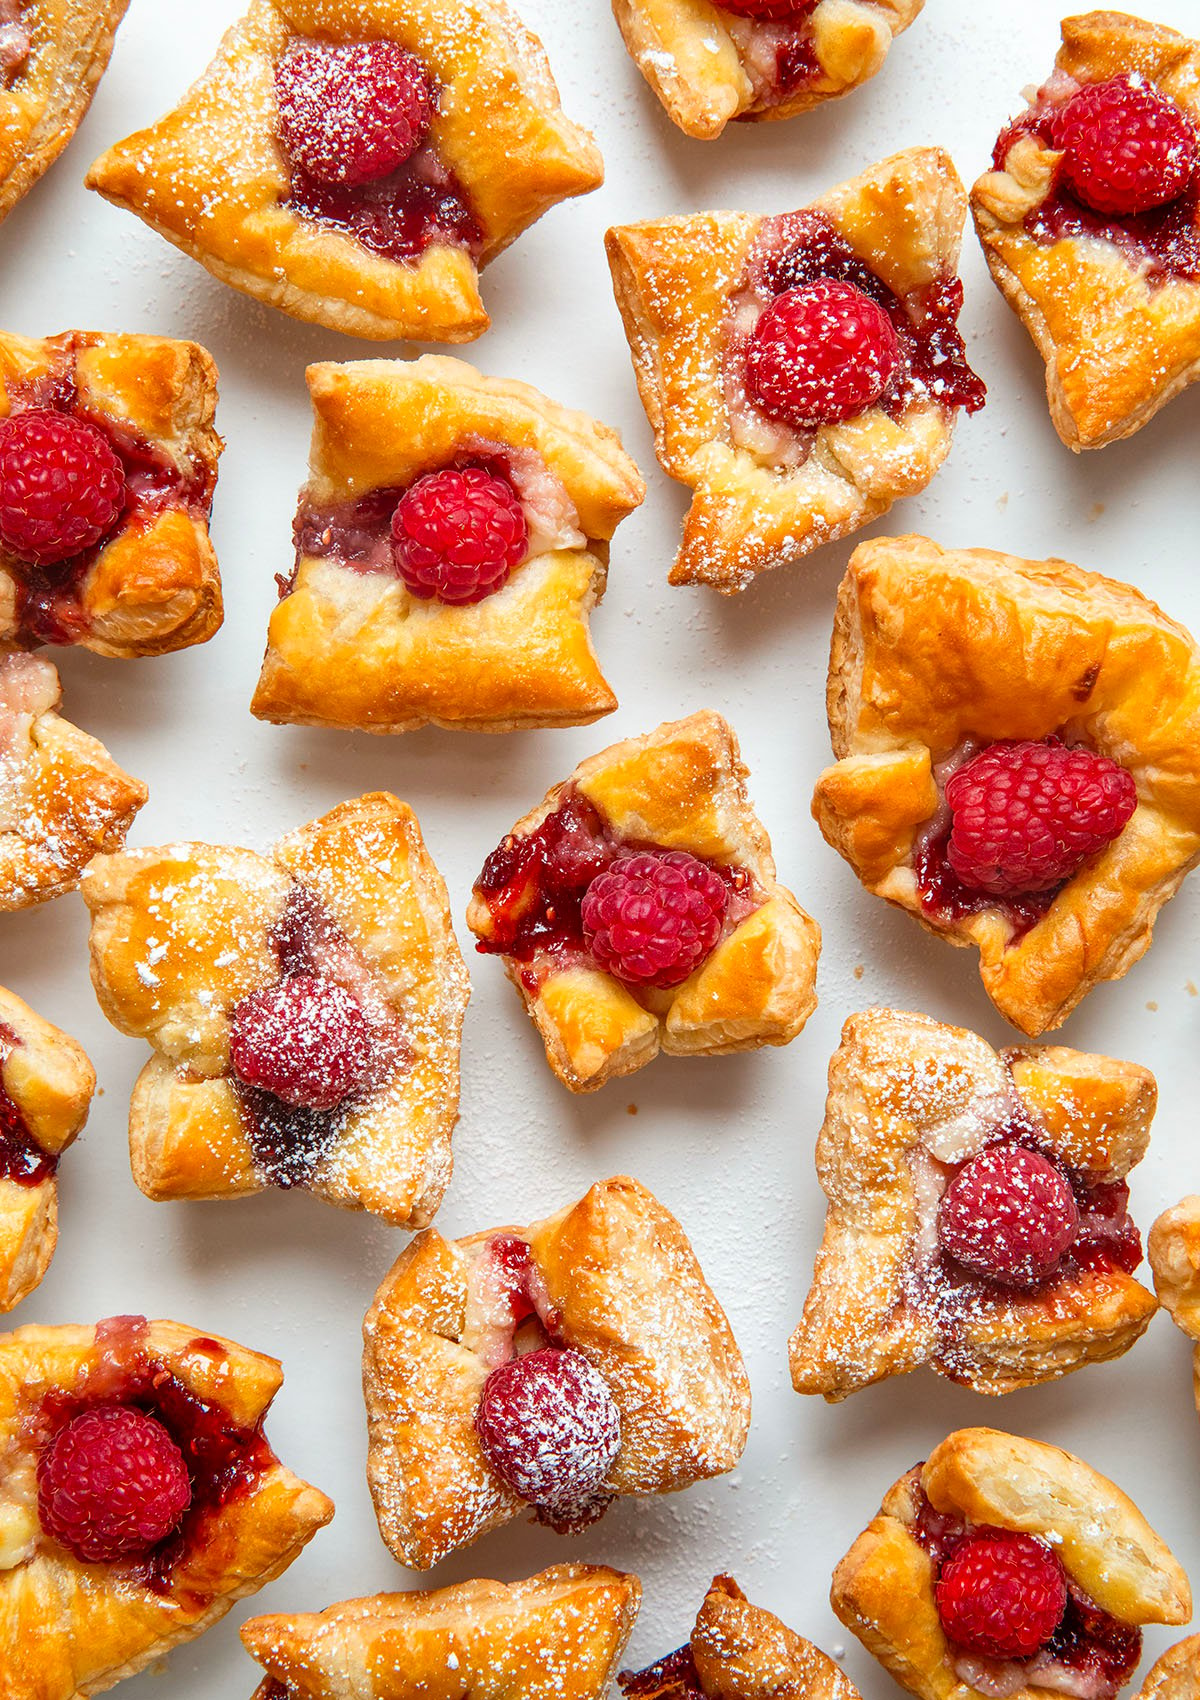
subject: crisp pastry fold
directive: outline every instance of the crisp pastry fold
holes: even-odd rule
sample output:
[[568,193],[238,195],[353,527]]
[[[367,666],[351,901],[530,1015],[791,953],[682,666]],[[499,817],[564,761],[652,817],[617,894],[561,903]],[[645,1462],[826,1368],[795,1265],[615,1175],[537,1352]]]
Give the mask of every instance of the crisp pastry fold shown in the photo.
[[1200,1410],[1200,1196],[1192,1194],[1160,1215],[1150,1230],[1147,1248],[1159,1299],[1177,1325],[1195,1344],[1193,1354],[1193,1380],[1196,1403]]
[[[301,495],[295,569],[270,620],[267,651],[251,711],[263,719],[392,733],[427,724],[489,732],[588,723],[618,706],[592,648],[587,617],[604,592],[609,541],[618,523],[643,499],[645,486],[615,433],[586,415],[563,408],[525,384],[486,377],[461,360],[426,355],[413,363],[376,361],[308,368],[315,420],[309,482]],[[395,569],[388,540],[392,514],[402,492],[426,474],[463,463],[500,469],[520,499],[530,538],[529,552],[496,592],[466,606],[416,598]]]
[[1196,1700],[1200,1692],[1200,1635],[1194,1635],[1175,1644],[1154,1663],[1143,1682],[1136,1700]]

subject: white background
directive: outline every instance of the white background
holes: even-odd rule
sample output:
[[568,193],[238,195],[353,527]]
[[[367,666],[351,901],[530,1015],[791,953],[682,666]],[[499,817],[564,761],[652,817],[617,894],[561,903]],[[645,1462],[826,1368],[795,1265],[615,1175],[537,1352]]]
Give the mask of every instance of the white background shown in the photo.
[[[812,1161],[828,1060],[846,1015],[873,1002],[923,1010],[1011,1042],[978,985],[974,953],[952,951],[864,892],[809,819],[812,782],[829,757],[822,694],[834,592],[853,544],[833,546],[732,601],[665,583],[686,498],[654,465],[600,241],[609,223],[713,206],[782,212],[904,145],[944,144],[969,185],[1024,86],[1048,74],[1058,40],[1056,9],[1044,0],[930,0],[877,79],[847,99],[779,125],[735,126],[715,144],[676,133],[627,59],[605,0],[520,0],[548,48],[568,114],[596,131],[609,171],[602,191],[554,210],[485,274],[493,328],[468,356],[490,373],[523,378],[617,426],[648,479],[648,501],[619,531],[594,639],[622,707],[593,727],[490,738],[428,730],[397,739],[261,726],[247,712],[307,455],[306,361],[363,357],[371,346],[297,324],[233,292],[81,185],[88,162],[111,142],[158,115],[207,62],[239,0],[133,0],[108,73],[74,145],[0,230],[0,325],[35,336],[74,327],[158,331],[203,341],[221,367],[223,459],[213,526],[225,584],[227,623],[211,644],[171,658],[122,663],[61,651],[67,713],[151,787],[131,843],[190,837],[258,846],[352,794],[386,786],[413,804],[448,884],[459,934],[473,875],[502,833],[585,753],[707,704],[737,728],[782,875],[824,927],[819,1011],[791,1048],[717,1060],[664,1060],[588,1099],[559,1087],[497,961],[473,956],[455,1177],[438,1226],[449,1235],[544,1215],[611,1173],[632,1171],[681,1217],[748,1359],[756,1407],[748,1449],[735,1474],[680,1496],[620,1503],[581,1541],[516,1524],[442,1566],[436,1583],[481,1574],[512,1579],[569,1556],[613,1562],[642,1576],[646,1599],[627,1662],[643,1664],[683,1641],[707,1580],[720,1569],[829,1651],[847,1640],[826,1604],[830,1572],[889,1484],[955,1426],[985,1422],[1063,1443],[1115,1478],[1136,1499],[1200,1582],[1200,1442],[1185,1341],[1162,1315],[1130,1356],[1054,1385],[989,1402],[922,1372],[829,1407],[791,1392],[784,1345],[799,1315],[824,1214]],[[336,1499],[338,1515],[280,1582],[125,1691],[132,1700],[250,1695],[258,1673],[239,1645],[236,1625],[256,1609],[316,1609],[354,1594],[413,1585],[380,1542],[366,1489],[359,1365],[361,1315],[405,1236],[296,1194],[214,1204],[150,1204],[132,1186],[126,1153],[126,1104],[145,1047],[108,1029],[89,989],[83,902],[75,897],[0,921],[0,979],[86,1043],[103,1086],[84,1138],[62,1163],[62,1236],[52,1272],[13,1322],[89,1321],[119,1311],[172,1316],[281,1356],[288,1376],[268,1430],[281,1457]],[[942,542],[1065,557],[1133,582],[1198,630],[1196,447],[1200,389],[1177,401],[1133,441],[1078,459],[1061,446],[1046,416],[1041,361],[990,283],[971,235],[965,238],[965,334],[991,394],[986,412],[960,424],[951,460],[929,489],[873,530],[922,530]],[[1196,1107],[1199,876],[1163,912],[1152,953],[1118,985],[1093,992],[1061,1037],[1151,1066],[1162,1089],[1151,1152],[1133,1181],[1139,1224],[1200,1184]],[[899,1692],[855,1642],[844,1662],[870,1700]],[[1158,0],[1160,21],[1200,34],[1200,0]],[[1176,1633],[1151,1631],[1148,1656]]]

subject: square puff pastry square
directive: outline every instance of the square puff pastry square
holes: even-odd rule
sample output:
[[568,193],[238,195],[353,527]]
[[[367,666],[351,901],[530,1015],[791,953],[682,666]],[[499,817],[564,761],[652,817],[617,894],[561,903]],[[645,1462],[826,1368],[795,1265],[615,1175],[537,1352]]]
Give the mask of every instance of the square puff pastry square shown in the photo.
[[[88,186],[131,211],[225,282],[304,320],[370,339],[474,340],[490,323],[478,290],[478,272],[557,201],[594,190],[603,180],[603,161],[590,135],[566,119],[542,45],[502,0],[252,0],[245,17],[225,36],[214,62],[171,114],[108,150],[89,171]],[[274,68],[292,40],[309,36],[333,42],[388,38],[419,58],[443,90],[429,135],[441,158],[463,185],[482,238],[477,261],[465,246],[437,241],[412,263],[394,262],[330,226],[299,217],[287,204],[292,179],[278,138]]]
[[435,1690],[439,1700],[592,1700],[604,1700],[637,1615],[642,1592],[637,1577],[600,1566],[564,1563],[512,1584],[476,1579],[430,1591],[384,1594],[345,1602],[314,1614],[254,1617],[240,1631],[247,1651],[269,1672],[254,1700],[422,1700]]
[[[1059,1557],[1070,1581],[1105,1612],[1127,1626],[1186,1623],[1193,1608],[1188,1580],[1176,1558],[1125,1494],[1082,1460],[1054,1446],[980,1427],[953,1432],[925,1461],[890,1488],[879,1513],[835,1569],[830,1600],[836,1614],[902,1687],[921,1700],[968,1700],[981,1691],[970,1684],[966,1659],[960,1676],[953,1647],[943,1633],[935,1600],[936,1564],[918,1540],[918,1520],[929,1505],[935,1515],[972,1527],[986,1526],[1025,1533],[1046,1542]],[[1040,1700],[1054,1684],[1029,1681],[1011,1691],[1010,1700]]]
[[1088,1363],[1119,1356],[1140,1337],[1158,1306],[1152,1294],[1115,1263],[1095,1268],[1066,1267],[1029,1293],[979,1283],[960,1289],[939,1282],[936,1210],[949,1176],[1011,1127],[1036,1133],[1038,1149],[1092,1186],[1121,1181],[1146,1152],[1157,1093],[1153,1075],[1135,1065],[1053,1046],[996,1052],[973,1033],[919,1015],[874,1008],[847,1020],[829,1071],[829,1093],[816,1153],[817,1173],[829,1203],[826,1225],[801,1323],[789,1343],[795,1390],[836,1401],[875,1381],[929,1364],[939,1373],[980,1393],[1001,1394],[1062,1376]]
[[400,1562],[422,1571],[530,1509],[490,1468],[478,1443],[473,1420],[488,1374],[513,1353],[511,1307],[507,1327],[494,1321],[488,1249],[497,1235],[516,1235],[528,1244],[532,1272],[530,1287],[551,1342],[584,1354],[604,1378],[620,1415],[621,1445],[603,1487],[608,1496],[673,1492],[733,1469],[744,1450],[750,1419],[750,1384],[729,1324],[678,1221],[637,1181],[620,1176],[594,1185],[581,1201],[526,1229],[498,1229],[449,1242],[431,1228],[411,1242],[379,1288],[364,1324],[364,1389],[369,1425],[368,1479],[383,1539]]
[[1200,1700],[1200,1635],[1194,1635],[1175,1644],[1157,1660],[1148,1673],[1137,1696],[1137,1700]]
[[97,426],[151,484],[147,502],[132,498],[117,529],[97,548],[59,566],[39,570],[0,549],[0,645],[75,644],[112,658],[162,654],[210,639],[223,617],[220,577],[209,533],[209,520],[222,442],[213,425],[217,396],[217,370],[211,356],[200,345],[154,336],[72,331],[43,340],[0,333],[0,418],[30,407],[68,411]]
[[[296,568],[269,625],[268,647],[251,711],[262,719],[387,732],[403,732],[427,724],[489,732],[588,723],[618,706],[592,648],[587,617],[605,589],[609,540],[618,524],[644,498],[644,484],[614,431],[581,413],[568,411],[525,384],[486,377],[461,360],[429,354],[412,363],[379,361],[311,366],[307,375],[315,416],[309,482],[301,497]],[[392,567],[387,537],[390,514],[378,522],[386,563],[374,571],[330,553],[308,554],[304,542],[321,523],[377,492],[404,489],[428,472],[494,452],[503,458],[526,511],[532,550],[499,590],[473,605],[457,606],[415,598]]]
[[1192,1194],[1161,1214],[1152,1226],[1148,1239],[1147,1250],[1159,1299],[1180,1329],[1196,1344],[1193,1354],[1193,1380],[1196,1405],[1200,1411],[1200,1196]]
[[[519,844],[568,799],[580,797],[597,812],[606,832],[631,846],[681,850],[731,869],[746,881],[753,907],[736,923],[729,921],[715,948],[686,981],[674,988],[633,990],[599,967],[585,951],[538,949],[528,960],[504,955],[505,966],[544,1042],[548,1061],[559,1079],[573,1092],[589,1092],[643,1067],[658,1054],[714,1055],[791,1043],[815,1009],[820,928],[777,879],[768,836],[747,798],[745,769],[733,730],[719,714],[704,710],[639,738],[625,740],[587,759],[513,828],[504,845]],[[477,884],[467,916],[468,925],[486,949],[495,927],[487,897]]]
[[[613,10],[630,54],[673,122],[687,134],[698,139],[717,138],[732,119],[770,120],[787,118],[851,91],[879,72],[895,38],[917,19],[925,0],[818,0],[813,10],[795,24],[771,25],[726,11],[718,0],[613,0]],[[780,86],[775,61],[779,53],[795,45],[803,55],[804,71],[792,87]]]
[[[1200,660],[1192,637],[1135,589],[1059,560],[1033,562],[986,550],[947,550],[920,536],[874,539],[855,550],[839,592],[826,696],[835,762],[817,781],[812,810],[827,840],[850,863],[864,884],[955,945],[979,948],[983,986],[1002,1016],[1031,1036],[1058,1026],[1096,983],[1121,977],[1149,946],[1157,912],[1176,890],[1200,853]],[[1124,765],[1137,782],[1138,808],[1123,832],[1061,889],[1044,915],[1019,938],[1001,908],[988,908],[957,918],[923,908],[913,860],[940,807],[935,770],[970,740],[1043,739],[1054,733],[1084,744]]]
[[87,111],[96,88],[107,67],[117,31],[130,0],[17,0],[15,19],[11,8],[0,12],[4,36],[0,38],[0,222],[66,149]]
[[[101,1006],[116,1028],[147,1039],[156,1051],[134,1085],[129,1122],[131,1162],[138,1187],[153,1200],[248,1196],[272,1185],[302,1185],[334,1205],[371,1211],[402,1227],[422,1226],[435,1214],[451,1175],[450,1139],[458,1111],[460,1033],[468,995],[466,974],[450,919],[446,890],[409,807],[385,792],[349,801],[289,835],[267,853],[188,842],[95,859],[81,890],[92,915],[92,977]],[[301,972],[315,972],[349,988],[396,1036],[374,1086],[328,1112],[292,1112],[265,1093],[245,1088],[231,1071],[230,1015],[239,1000],[297,970],[288,960],[289,937],[312,928]]]
[[[643,406],[654,430],[657,456],[665,472],[695,492],[670,580],[674,584],[706,583],[725,593],[738,593],[768,568],[796,562],[823,544],[850,535],[887,511],[898,498],[924,490],[949,452],[954,413],[932,396],[917,397],[896,420],[878,405],[843,424],[819,426],[803,463],[787,470],[735,442],[725,369],[732,299],[743,280],[748,260],[772,221],[745,213],[715,212],[678,216],[610,229],[606,241],[616,298],[623,318]],[[811,203],[892,291],[903,300],[955,272],[967,209],[966,194],[947,153],[926,147],[898,153]]]
[[[1008,151],[1004,169],[982,175],[971,192],[975,224],[993,279],[1026,327],[1046,365],[1046,386],[1052,421],[1063,442],[1074,451],[1098,448],[1136,433],[1169,401],[1200,376],[1200,282],[1184,277],[1155,278],[1104,237],[1067,235],[1051,242],[1038,241],[1025,225],[1052,192],[1060,155],[1035,135],[1017,136]],[[1083,85],[1134,72],[1160,88],[1200,126],[1200,43],[1140,18],[1106,10],[1064,19],[1056,73]]]

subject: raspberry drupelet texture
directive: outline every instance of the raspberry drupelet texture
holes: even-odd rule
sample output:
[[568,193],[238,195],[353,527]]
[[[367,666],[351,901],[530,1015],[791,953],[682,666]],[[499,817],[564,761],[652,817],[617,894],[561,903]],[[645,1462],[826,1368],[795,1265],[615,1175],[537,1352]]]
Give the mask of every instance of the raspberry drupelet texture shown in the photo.
[[764,311],[755,328],[745,359],[749,392],[761,410],[769,416],[800,428],[845,422],[877,403],[899,373],[900,351],[897,335],[886,313],[875,301],[848,282],[825,278],[781,294]]
[[508,480],[478,467],[447,469],[421,477],[401,498],[392,520],[393,553],[398,573],[413,596],[453,605],[475,603],[500,589],[528,551],[529,533],[524,511]]
[[620,1444],[620,1416],[604,1379],[584,1355],[569,1349],[545,1347],[511,1359],[492,1371],[484,1385],[475,1419],[475,1430],[488,1465],[523,1499],[547,1513],[551,1519],[566,1522],[585,1516],[600,1490]]
[[711,868],[685,851],[657,853],[643,852],[618,858],[591,882],[584,896],[581,911],[585,939],[598,965],[626,984],[667,988],[682,983],[702,962],[717,944],[728,903],[728,888]]
[[1047,1158],[1018,1144],[1004,1144],[987,1149],[965,1165],[943,1193],[938,1212],[937,1231],[941,1249],[969,1272],[1005,1286],[1034,1287],[1050,1276],[1078,1235],[1079,1215],[1072,1189],[1065,1175]]
[[435,107],[434,91],[420,62],[393,42],[377,40],[345,45],[305,43],[291,45],[277,65],[275,79],[281,136],[290,160],[317,183],[348,186],[371,182],[392,173],[412,155],[428,133]]
[[1174,201],[1186,191],[1200,162],[1200,137],[1189,117],[1180,106],[1138,75],[1123,75],[1103,83],[1083,86],[1054,116],[1051,126],[1052,145],[1063,152],[1061,171],[1067,185],[1081,201],[1098,212],[1118,216],[1133,216]]
[[936,1585],[937,1609],[945,1637],[961,1650],[996,1660],[1032,1657],[1050,1640],[1062,1619],[1067,1603],[1067,1582],[1061,1563],[1052,1551],[1032,1536],[1000,1529],[981,1529],[964,1539],[943,1566]]
[[96,545],[113,528],[123,509],[126,485],[124,465],[104,433],[83,419],[49,409],[31,409],[8,416],[0,425],[0,543],[21,560],[37,565],[53,565]]
[[338,983],[309,974],[297,974],[242,998],[230,1012],[230,1053],[233,1069],[244,1083],[270,1093],[291,1106],[329,1112],[372,1082],[377,1053],[369,1023],[356,997]]
[[39,1518],[44,1531],[86,1562],[103,1563],[144,1555],[176,1531],[192,1500],[191,1481],[181,1452],[164,1425],[135,1406],[101,1405],[85,1411],[59,1431],[42,1452],[37,1469]]

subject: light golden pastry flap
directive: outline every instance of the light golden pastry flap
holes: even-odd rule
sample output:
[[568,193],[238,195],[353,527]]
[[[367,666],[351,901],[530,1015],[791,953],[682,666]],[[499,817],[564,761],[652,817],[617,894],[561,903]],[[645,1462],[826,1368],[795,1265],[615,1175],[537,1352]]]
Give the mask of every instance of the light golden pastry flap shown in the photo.
[[1177,1643],[1161,1656],[1150,1669],[1137,1696],[1137,1700],[1195,1700],[1200,1693],[1200,1636],[1193,1635]]

